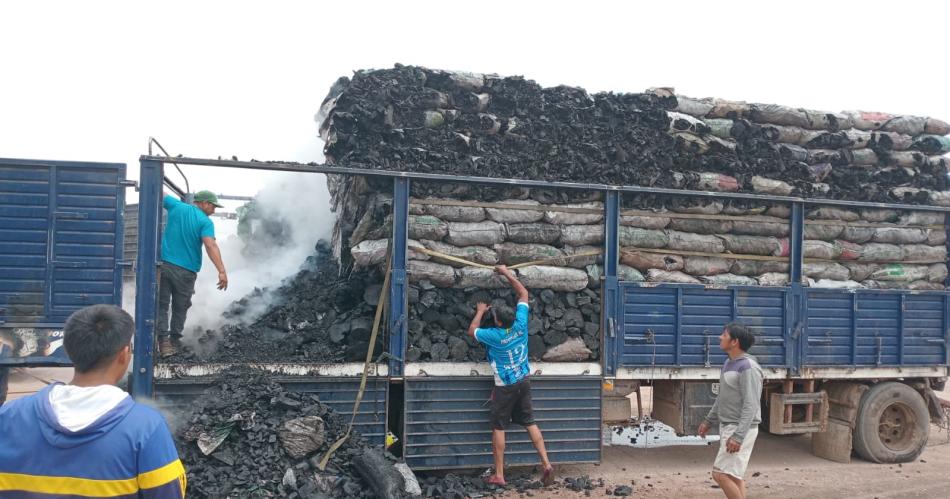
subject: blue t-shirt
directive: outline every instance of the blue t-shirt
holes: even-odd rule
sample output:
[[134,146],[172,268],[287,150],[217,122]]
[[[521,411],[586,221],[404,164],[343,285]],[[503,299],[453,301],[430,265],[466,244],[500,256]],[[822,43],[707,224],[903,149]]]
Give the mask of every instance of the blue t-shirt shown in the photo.
[[486,346],[488,359],[495,373],[495,384],[499,386],[512,385],[524,379],[530,372],[528,357],[528,317],[529,307],[527,303],[521,302],[517,304],[514,324],[509,328],[478,328],[475,332],[475,339]]
[[165,195],[163,205],[167,211],[166,226],[162,239],[161,248],[162,260],[197,273],[201,269],[202,259],[201,249],[203,237],[215,237],[214,226],[209,217],[198,207],[181,201],[170,195]]

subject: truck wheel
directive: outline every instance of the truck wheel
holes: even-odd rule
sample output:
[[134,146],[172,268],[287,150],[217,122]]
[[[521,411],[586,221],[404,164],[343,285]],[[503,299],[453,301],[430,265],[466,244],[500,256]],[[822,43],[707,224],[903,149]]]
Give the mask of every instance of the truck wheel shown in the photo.
[[853,438],[853,448],[865,460],[877,463],[901,463],[915,460],[922,453],[928,438],[930,420],[927,405],[918,392],[906,385],[896,382],[884,382],[873,386],[863,395],[858,410]]

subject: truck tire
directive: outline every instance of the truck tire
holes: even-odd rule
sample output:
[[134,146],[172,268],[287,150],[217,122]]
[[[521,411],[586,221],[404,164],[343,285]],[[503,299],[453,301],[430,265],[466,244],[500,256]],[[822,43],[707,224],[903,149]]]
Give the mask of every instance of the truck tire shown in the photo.
[[853,438],[853,449],[865,460],[877,463],[900,463],[914,461],[922,452],[928,439],[930,419],[927,406],[920,394],[910,387],[899,382],[884,382],[873,386],[863,395],[857,413]]

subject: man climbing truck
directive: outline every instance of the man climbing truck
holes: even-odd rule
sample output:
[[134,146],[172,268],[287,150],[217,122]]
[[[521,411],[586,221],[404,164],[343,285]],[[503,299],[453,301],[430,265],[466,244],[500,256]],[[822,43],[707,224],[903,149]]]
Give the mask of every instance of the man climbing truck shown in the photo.
[[[517,295],[516,311],[513,318],[507,311],[494,310],[487,303],[478,303],[475,315],[468,329],[468,334],[487,347],[489,361],[495,374],[494,378],[495,384],[491,397],[492,445],[495,469],[494,474],[487,479],[488,484],[505,486],[504,470],[505,428],[512,421],[523,426],[529,435],[540,457],[543,471],[542,481],[546,487],[554,481],[554,470],[549,461],[541,432],[534,420],[529,376],[530,370],[528,359],[528,323],[529,295],[527,290],[505,265],[499,265],[495,270],[506,277]],[[479,327],[487,311],[491,311],[492,327],[483,328]]]
[[[161,247],[162,261],[159,295],[158,331],[160,352],[163,357],[173,355],[177,350],[195,289],[195,282],[202,263],[201,249],[202,245],[218,271],[217,289],[227,290],[228,279],[219,248],[215,239],[214,225],[210,217],[220,205],[216,195],[209,190],[196,192],[193,205],[182,202],[170,195],[164,197],[163,206],[167,212],[167,224],[163,234]],[[171,317],[169,323],[169,307],[171,307]]]

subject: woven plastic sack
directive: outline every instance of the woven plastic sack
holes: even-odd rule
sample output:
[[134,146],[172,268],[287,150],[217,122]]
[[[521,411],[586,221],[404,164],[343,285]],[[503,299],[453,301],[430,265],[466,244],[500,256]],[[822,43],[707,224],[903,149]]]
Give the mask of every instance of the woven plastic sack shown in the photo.
[[805,240],[803,246],[803,256],[806,258],[810,258],[830,260],[835,258],[836,254],[835,250],[835,246],[831,243],[825,241],[811,240]]
[[684,258],[684,264],[683,271],[688,274],[695,276],[704,276],[728,273],[732,267],[733,261],[722,258],[708,257],[689,256]]
[[930,282],[941,283],[941,286],[948,277],[948,268],[946,263],[937,263],[928,266],[928,279]]
[[668,271],[656,269],[651,269],[647,271],[647,280],[650,282],[664,282],[673,283],[696,284],[701,284],[701,282],[696,278],[682,272],[676,271]]
[[902,225],[944,225],[946,213],[942,212],[914,211],[912,212],[906,212],[900,215],[898,224]]
[[506,231],[504,225],[489,221],[474,223],[452,222],[448,222],[448,234],[444,240],[448,243],[457,246],[489,246],[503,242],[506,238]]
[[844,225],[817,224],[806,222],[804,228],[804,239],[809,239],[830,241],[839,238],[841,234],[845,229]]
[[562,250],[565,256],[564,261],[556,265],[583,269],[589,265],[602,263],[602,254],[590,256],[583,256],[568,258],[574,255],[594,253],[599,250],[602,252],[603,247],[597,246],[564,246]]
[[849,117],[853,127],[862,130],[878,130],[888,121],[895,117],[889,113],[860,111],[846,111],[842,113]]
[[603,213],[604,207],[602,202],[591,202],[587,203],[581,203],[558,205],[555,207],[568,208],[576,208],[596,210],[601,213],[570,213],[558,211],[548,211],[544,212],[544,221],[551,224],[568,225],[580,225],[597,224],[603,221]]
[[[423,240],[421,243],[427,249],[476,263],[487,265],[494,265],[498,263],[498,256],[496,252],[489,248],[481,246],[472,246],[458,247],[448,244],[436,241]],[[438,257],[434,256],[432,258],[440,263],[444,263],[454,267],[462,267],[464,264],[447,260],[444,261]]]
[[700,277],[701,282],[711,285],[744,286],[754,286],[758,284],[757,280],[750,277],[725,273],[727,274],[721,274],[705,276]]
[[884,123],[881,127],[882,130],[914,136],[924,133],[927,123],[927,117],[911,116],[896,116]]
[[837,263],[827,262],[821,262],[817,263],[804,263],[802,271],[805,276],[818,280],[823,279],[827,279],[839,281],[844,281],[850,279],[850,272],[847,267]]
[[783,248],[781,241],[777,238],[772,237],[760,236],[724,235],[718,236],[723,243],[727,251],[734,254],[747,255],[782,256]]
[[656,269],[672,271],[677,270],[682,270],[685,264],[684,257],[677,255],[663,254],[625,250],[621,250],[620,261],[624,264],[642,271],[646,271],[650,269]]
[[729,271],[734,274],[752,276],[756,276],[767,273],[780,273],[787,274],[789,270],[789,262],[768,260],[762,261],[756,260],[736,259]]
[[945,230],[941,229],[927,229],[927,234],[928,236],[926,244],[933,246],[940,245],[945,245],[947,241],[947,234]]
[[512,265],[534,261],[544,260],[564,256],[562,251],[550,245],[536,244],[501,243],[493,245],[493,249],[497,255],[499,263],[506,265]]
[[660,216],[621,215],[620,222],[621,226],[628,226],[649,229],[662,229],[668,227],[671,218]]
[[840,235],[840,239],[861,244],[871,241],[875,233],[875,227],[846,226]]
[[794,191],[794,187],[788,183],[759,176],[754,176],[751,181],[754,192],[783,196],[788,196]]
[[564,244],[574,246],[599,244],[603,243],[604,235],[604,225],[565,225],[561,227],[560,241]]
[[430,216],[422,216],[410,215],[408,222],[408,235],[410,238],[422,240],[422,239],[438,241],[443,239],[448,233],[448,224],[440,219]]
[[851,279],[861,282],[869,278],[872,274],[880,269],[880,264],[853,262],[843,262],[842,265],[849,269]]
[[508,240],[512,242],[519,243],[551,244],[559,240],[561,233],[561,226],[543,223],[520,223],[516,224],[506,224]]
[[669,237],[669,241],[668,248],[673,250],[688,251],[707,253],[722,253],[725,248],[723,243],[717,236],[694,234],[670,230],[665,231]]
[[712,220],[700,219],[672,218],[669,224],[669,228],[675,230],[700,234],[723,234],[731,232],[733,228],[733,222],[728,220]]
[[823,206],[810,211],[807,213],[806,218],[810,219],[829,220],[838,220],[842,221],[855,222],[861,220],[861,215],[857,212],[840,208]]
[[863,248],[861,245],[847,241],[841,240],[837,240],[833,242],[834,252],[834,258],[840,260],[857,260],[863,252]]
[[657,249],[666,247],[669,243],[669,237],[665,231],[659,230],[642,229],[634,227],[629,227],[621,226],[619,230],[619,236],[620,244],[623,248],[628,246],[651,249]]
[[875,229],[875,233],[873,239],[874,242],[898,244],[914,244],[926,242],[928,235],[924,229],[914,228],[890,227],[881,227]]
[[934,118],[928,117],[926,123],[924,131],[929,134],[932,134],[941,136],[946,135],[950,135],[950,123]]
[[676,96],[677,102],[676,111],[698,117],[705,117],[713,108],[713,103],[708,99],[697,99],[681,96]]
[[868,243],[863,246],[861,255],[858,259],[859,261],[878,262],[897,262],[902,259],[903,254],[900,246],[882,243]]
[[927,280],[929,276],[929,266],[925,265],[908,265],[896,263],[883,265],[868,277],[872,280],[881,281],[908,281]]
[[757,122],[762,123],[800,127],[804,128],[810,124],[806,113],[804,109],[798,109],[775,104],[753,104],[750,114],[751,119]]
[[700,214],[713,215],[721,213],[724,207],[724,203],[717,201],[711,202],[704,202],[692,205],[681,205],[672,207],[671,210],[677,213],[692,214]]
[[732,222],[732,228],[731,233],[739,235],[745,235],[766,236],[783,237],[788,236],[790,229],[788,222],[779,218],[771,217],[761,217],[761,221],[753,221],[737,220]]
[[421,281],[428,281],[437,287],[446,288],[454,286],[456,281],[455,269],[448,265],[427,261],[420,261],[410,260],[407,265],[407,270],[409,274],[409,279],[411,283],[417,283]]
[[932,246],[921,244],[914,244],[910,245],[901,245],[902,256],[900,260],[903,262],[915,262],[938,263],[947,261],[947,250],[946,246]]
[[547,266],[530,266],[518,270],[519,278],[524,285],[529,288],[540,289],[550,289],[556,291],[578,291],[586,288],[588,284],[588,274],[583,270],[570,268]]
[[[485,208],[486,215],[491,220],[500,223],[531,223],[541,221],[544,216],[544,212],[537,210],[526,210],[495,208]],[[540,207],[540,203],[534,200],[503,200],[497,204],[518,205],[523,205],[527,207]]]
[[868,222],[881,223],[890,223],[897,222],[901,216],[901,212],[897,210],[883,209],[861,209],[859,211],[861,219]]
[[421,200],[425,210],[426,214],[430,215],[445,221],[454,222],[467,222],[472,223],[484,221],[486,217],[484,208],[467,206],[454,206],[425,204],[427,200]]
[[[625,265],[618,265],[617,276],[621,281],[632,282],[641,282],[645,281],[645,278],[639,270]],[[599,281],[603,274],[603,267],[600,265],[590,265],[585,268],[591,280],[599,282]]]
[[508,288],[511,286],[506,279],[492,269],[486,269],[478,267],[465,267],[457,270],[459,279],[456,287],[467,288],[500,289]]
[[756,277],[756,281],[763,286],[787,286],[789,283],[789,274],[777,272],[769,272]]
[[864,287],[860,283],[853,280],[847,280],[841,281],[826,279],[818,279],[811,287],[819,288],[838,289],[858,289]]

